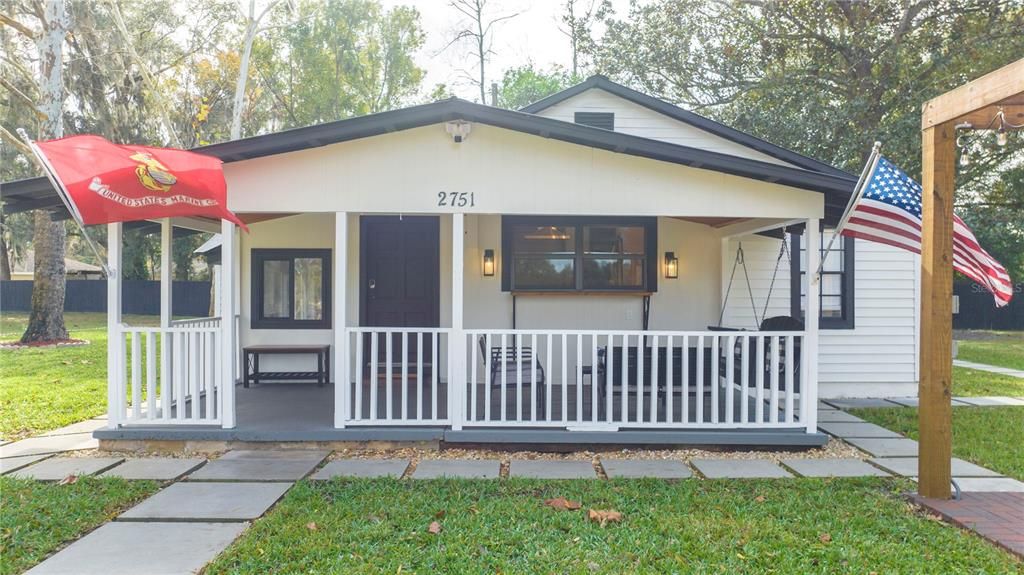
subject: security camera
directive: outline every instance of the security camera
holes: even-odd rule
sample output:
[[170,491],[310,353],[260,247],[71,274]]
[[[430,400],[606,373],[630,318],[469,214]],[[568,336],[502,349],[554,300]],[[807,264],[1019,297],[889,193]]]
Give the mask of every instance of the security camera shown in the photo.
[[456,121],[451,121],[446,123],[446,132],[451,135],[455,143],[461,143],[469,134],[471,130],[471,123],[464,121],[458,120]]

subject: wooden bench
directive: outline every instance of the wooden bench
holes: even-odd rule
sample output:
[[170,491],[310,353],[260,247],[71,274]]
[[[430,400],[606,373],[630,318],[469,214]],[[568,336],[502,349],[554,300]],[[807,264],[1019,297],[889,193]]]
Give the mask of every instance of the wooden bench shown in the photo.
[[[250,382],[258,383],[269,381],[292,381],[313,380],[321,387],[328,381],[330,370],[330,345],[255,345],[243,347],[243,384],[245,388],[249,387]],[[317,371],[260,371],[260,359],[261,355],[315,355],[317,360]]]

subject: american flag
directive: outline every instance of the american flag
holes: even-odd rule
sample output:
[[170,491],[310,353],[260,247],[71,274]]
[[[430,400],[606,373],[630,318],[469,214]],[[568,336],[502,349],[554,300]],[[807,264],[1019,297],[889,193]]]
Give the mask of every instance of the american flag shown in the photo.
[[[919,254],[921,250],[922,186],[885,158],[878,155],[860,189],[854,193],[860,193],[841,228],[841,235],[887,244]],[[958,216],[954,215],[954,236],[953,241],[954,269],[984,287],[993,294],[997,308],[1006,305],[1013,295],[1013,287],[1006,269],[980,246],[974,234]]]

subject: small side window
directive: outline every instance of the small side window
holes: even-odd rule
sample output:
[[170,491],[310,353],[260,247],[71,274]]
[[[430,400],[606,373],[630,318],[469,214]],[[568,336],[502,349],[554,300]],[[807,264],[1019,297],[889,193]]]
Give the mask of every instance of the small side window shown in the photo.
[[251,327],[255,329],[329,329],[331,325],[331,293],[330,289],[331,269],[331,251],[324,249],[255,249],[251,251],[252,279],[252,292]]

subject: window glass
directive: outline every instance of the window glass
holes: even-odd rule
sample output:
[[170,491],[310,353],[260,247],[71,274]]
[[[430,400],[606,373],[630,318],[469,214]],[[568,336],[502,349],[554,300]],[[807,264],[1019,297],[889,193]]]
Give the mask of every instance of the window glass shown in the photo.
[[644,228],[640,226],[619,226],[589,225],[584,227],[584,252],[590,254],[634,254],[643,255],[645,248],[645,241]]
[[[852,299],[844,291],[852,289],[852,276],[850,271],[846,269],[848,252],[851,248],[851,240],[842,236],[836,237],[827,255],[825,251],[834,234],[830,229],[820,235],[820,252],[823,263],[820,279],[820,296],[819,300],[820,318],[832,323],[822,323],[822,327],[847,327],[842,323],[852,320],[848,315],[849,311],[844,308],[844,302]],[[806,275],[806,246],[802,236],[793,235],[793,257],[797,261],[793,263],[794,281],[799,282],[799,310],[794,310],[794,316],[798,311],[799,317],[804,318],[806,307],[806,293],[804,287]]]
[[539,254],[574,254],[576,249],[575,240],[575,227],[569,226],[548,226],[518,225],[513,227],[513,251],[518,254],[530,253]]
[[642,258],[587,258],[584,265],[583,278],[583,285],[585,289],[606,289],[629,288],[639,289],[643,287],[644,273],[644,263]]
[[515,262],[514,276],[516,286],[520,288],[543,289],[571,289],[575,287],[575,259],[567,258],[541,257],[516,257]]
[[323,318],[323,305],[322,258],[295,258],[294,263],[294,320],[318,320]]
[[263,318],[290,318],[289,282],[290,268],[290,262],[286,260],[271,260],[263,262]]

